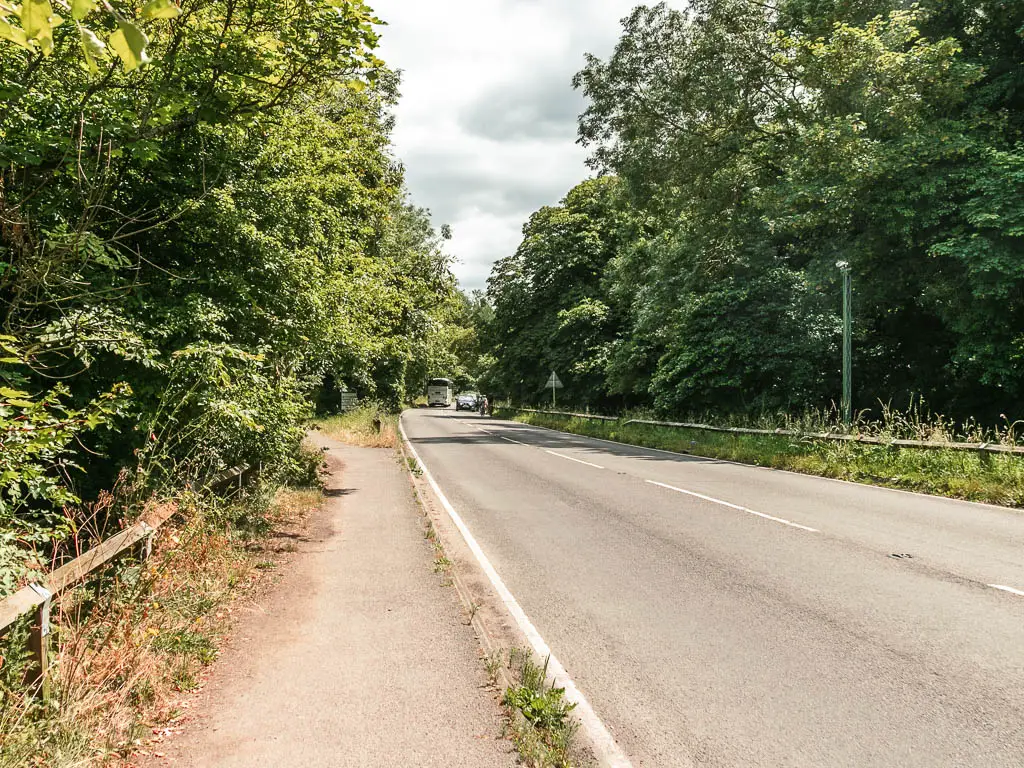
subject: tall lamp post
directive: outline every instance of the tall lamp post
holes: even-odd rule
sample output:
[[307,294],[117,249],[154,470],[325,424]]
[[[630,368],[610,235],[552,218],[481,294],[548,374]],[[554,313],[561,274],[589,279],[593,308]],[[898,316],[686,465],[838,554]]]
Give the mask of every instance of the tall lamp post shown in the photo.
[[843,335],[842,400],[841,405],[844,423],[848,428],[852,422],[852,290],[850,264],[845,261],[839,261],[836,265],[842,274],[843,286]]

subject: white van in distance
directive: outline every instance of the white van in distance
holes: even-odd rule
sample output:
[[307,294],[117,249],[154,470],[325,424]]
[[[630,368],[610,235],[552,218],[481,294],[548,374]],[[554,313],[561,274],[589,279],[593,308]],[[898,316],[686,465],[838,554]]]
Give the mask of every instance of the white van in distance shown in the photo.
[[442,378],[437,378],[429,380],[427,388],[427,403],[429,407],[451,407],[454,392],[453,383],[450,379]]

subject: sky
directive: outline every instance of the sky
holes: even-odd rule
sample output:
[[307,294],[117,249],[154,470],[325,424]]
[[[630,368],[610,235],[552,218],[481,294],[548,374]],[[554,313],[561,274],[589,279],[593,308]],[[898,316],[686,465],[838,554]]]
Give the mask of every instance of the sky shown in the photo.
[[484,288],[493,262],[516,251],[523,227],[530,214],[544,205],[556,204],[573,186],[593,174],[584,164],[588,151],[576,144],[576,118],[585,107],[583,97],[572,89],[571,78],[583,65],[585,52],[606,58],[612,51],[621,31],[620,21],[639,3],[634,0],[368,0],[383,21],[380,55],[392,68],[402,70],[401,100],[396,110],[397,123],[393,138],[398,158],[403,162],[413,204],[430,209],[435,228],[448,223],[454,235],[447,248],[455,258],[454,271],[464,290]]

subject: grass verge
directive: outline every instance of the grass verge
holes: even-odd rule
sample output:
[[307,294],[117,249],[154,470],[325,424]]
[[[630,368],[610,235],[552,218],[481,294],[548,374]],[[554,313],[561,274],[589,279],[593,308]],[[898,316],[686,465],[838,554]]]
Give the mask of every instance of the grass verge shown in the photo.
[[52,697],[43,703],[20,685],[26,659],[24,653],[25,627],[16,627],[0,644],[0,768],[35,766],[58,768],[122,765],[134,755],[160,749],[150,742],[175,729],[184,695],[202,685],[203,669],[214,661],[229,624],[235,601],[259,588],[290,546],[280,532],[301,529],[304,519],[321,505],[322,497],[318,489],[291,490],[261,487],[226,500],[183,493],[173,501],[177,514],[160,531],[151,556],[146,560],[125,556],[78,588],[68,591],[54,604],[51,677]]
[[774,435],[749,435],[711,432],[704,430],[609,422],[544,414],[520,413],[507,409],[497,414],[516,421],[586,436],[596,437],[634,445],[787,470],[826,477],[915,491],[954,498],[1024,508],[1024,457],[968,451],[912,448],[814,440]]
[[318,428],[328,436],[349,444],[366,447],[395,448],[398,444],[398,416],[381,410],[372,405],[366,405],[345,413],[316,420],[314,428]]

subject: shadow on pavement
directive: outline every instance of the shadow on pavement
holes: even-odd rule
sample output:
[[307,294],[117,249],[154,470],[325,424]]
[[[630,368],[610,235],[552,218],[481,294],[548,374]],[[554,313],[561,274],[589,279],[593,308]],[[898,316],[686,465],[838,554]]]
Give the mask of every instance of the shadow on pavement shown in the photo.
[[324,489],[322,493],[326,497],[340,497],[349,495],[356,492],[359,489],[351,488],[335,488],[333,489]]

